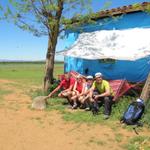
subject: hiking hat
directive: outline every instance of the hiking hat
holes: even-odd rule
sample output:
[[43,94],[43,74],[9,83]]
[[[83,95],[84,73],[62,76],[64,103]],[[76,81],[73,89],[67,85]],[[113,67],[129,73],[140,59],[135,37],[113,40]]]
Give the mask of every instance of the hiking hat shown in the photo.
[[85,78],[88,80],[92,80],[93,78],[94,77],[90,75]]
[[102,73],[98,72],[95,74],[95,78],[102,77],[103,76]]

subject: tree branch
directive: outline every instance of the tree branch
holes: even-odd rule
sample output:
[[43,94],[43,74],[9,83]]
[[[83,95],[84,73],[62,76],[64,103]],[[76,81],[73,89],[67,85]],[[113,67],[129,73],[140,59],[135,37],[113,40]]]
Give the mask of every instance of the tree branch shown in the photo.
[[59,30],[59,34],[64,31],[65,31],[65,28],[63,28]]
[[[36,6],[35,8],[34,1],[33,0],[29,0],[31,1],[31,4],[33,8],[35,14],[39,17],[40,17],[40,21],[44,24],[42,25],[45,25],[48,31],[48,34],[50,34],[49,28],[48,24],[47,19],[46,19],[47,20],[43,19],[43,15],[44,15],[43,12],[41,12]],[[39,0],[42,2],[42,7],[43,5],[44,10],[46,10],[43,0]],[[47,18],[47,16],[44,16],[45,17]],[[43,11],[43,10],[42,9],[42,11]]]
[[45,17],[49,17],[52,18],[53,17],[51,12],[49,10],[48,12],[45,6],[45,4],[43,0],[40,0],[41,3],[43,7],[43,11],[42,9],[43,13],[45,13]]
[[59,8],[56,13],[56,17],[59,21],[60,19],[62,14],[64,2],[63,0],[58,0],[58,8]]

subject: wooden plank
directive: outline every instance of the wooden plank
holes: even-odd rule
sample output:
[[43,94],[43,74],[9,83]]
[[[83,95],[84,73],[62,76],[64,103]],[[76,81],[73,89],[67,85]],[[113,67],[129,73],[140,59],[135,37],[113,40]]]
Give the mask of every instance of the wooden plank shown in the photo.
[[140,98],[144,100],[145,101],[147,101],[150,97],[150,72],[148,76],[148,77],[142,90],[142,92]]

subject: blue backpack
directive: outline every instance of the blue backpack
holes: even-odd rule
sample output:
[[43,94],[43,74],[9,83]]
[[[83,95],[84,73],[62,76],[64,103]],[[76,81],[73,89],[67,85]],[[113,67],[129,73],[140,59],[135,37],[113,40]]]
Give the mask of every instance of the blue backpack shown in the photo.
[[128,125],[138,125],[139,118],[140,120],[144,112],[145,107],[144,102],[143,100],[139,99],[137,101],[133,102],[129,105],[127,109],[124,113],[123,116],[120,121],[123,123],[127,124]]

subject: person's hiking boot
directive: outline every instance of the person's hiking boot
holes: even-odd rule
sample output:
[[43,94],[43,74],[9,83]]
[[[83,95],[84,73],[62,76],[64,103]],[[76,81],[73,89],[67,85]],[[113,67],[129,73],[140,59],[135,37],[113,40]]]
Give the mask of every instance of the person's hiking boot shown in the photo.
[[90,111],[90,107],[86,107],[85,110],[86,111]]
[[77,109],[78,105],[75,103],[72,107],[72,109]]
[[91,109],[90,104],[87,102],[85,102],[85,111],[90,111]]
[[87,107],[83,104],[81,104],[80,107],[80,109],[85,109]]
[[109,115],[104,115],[103,118],[105,120],[109,119]]

